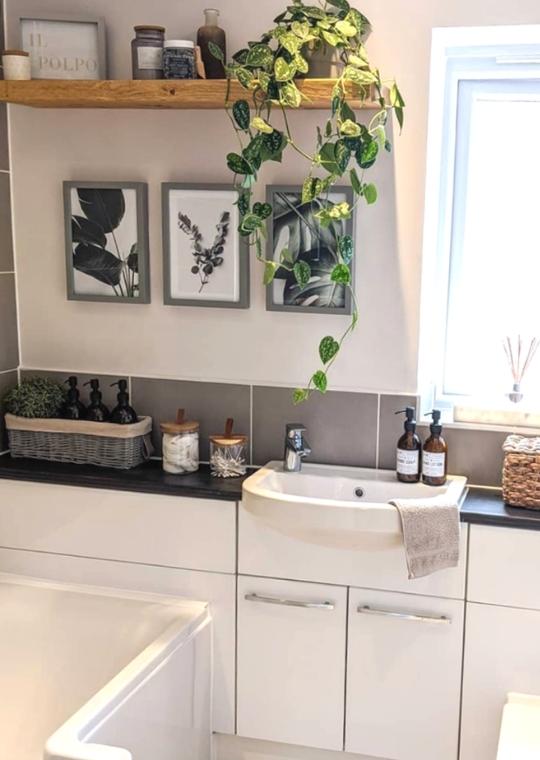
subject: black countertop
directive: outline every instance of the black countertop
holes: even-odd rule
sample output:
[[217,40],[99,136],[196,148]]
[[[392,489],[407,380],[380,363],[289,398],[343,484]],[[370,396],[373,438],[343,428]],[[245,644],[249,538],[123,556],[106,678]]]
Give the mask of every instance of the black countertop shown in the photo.
[[[139,492],[184,497],[230,501],[241,501],[242,483],[245,478],[221,479],[212,477],[208,465],[202,465],[197,473],[179,476],[163,472],[160,461],[151,461],[132,470],[127,471],[94,467],[87,465],[63,464],[37,460],[17,459],[5,455],[0,457],[0,479],[37,482],[115,490]],[[461,521],[468,523],[540,530],[540,511],[505,506],[499,490],[472,487],[469,491],[461,510]]]

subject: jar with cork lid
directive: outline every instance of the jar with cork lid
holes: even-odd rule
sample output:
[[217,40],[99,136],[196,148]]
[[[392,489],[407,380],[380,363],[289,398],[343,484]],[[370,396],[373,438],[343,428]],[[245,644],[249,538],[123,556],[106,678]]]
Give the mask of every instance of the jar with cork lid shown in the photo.
[[213,476],[223,478],[240,477],[246,475],[247,471],[248,455],[248,436],[241,434],[233,433],[234,421],[232,418],[228,418],[226,424],[224,433],[210,436],[210,463],[211,471]]
[[163,451],[163,470],[171,474],[184,474],[196,472],[199,468],[199,422],[195,421],[185,420],[185,409],[178,409],[175,422],[163,422],[160,426],[163,437],[162,447]]

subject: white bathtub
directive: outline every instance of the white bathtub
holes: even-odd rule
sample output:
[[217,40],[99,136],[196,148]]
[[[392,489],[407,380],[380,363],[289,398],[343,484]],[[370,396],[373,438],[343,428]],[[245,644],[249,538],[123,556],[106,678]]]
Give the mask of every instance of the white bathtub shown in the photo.
[[0,759],[5,760],[172,760],[209,760],[211,735],[210,718],[211,628],[207,605],[169,597],[47,582],[0,573]]

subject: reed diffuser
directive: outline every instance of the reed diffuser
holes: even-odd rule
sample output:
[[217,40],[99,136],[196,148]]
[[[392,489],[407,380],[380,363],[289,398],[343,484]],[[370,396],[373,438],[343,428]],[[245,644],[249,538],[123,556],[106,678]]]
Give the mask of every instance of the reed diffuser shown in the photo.
[[530,367],[536,353],[540,341],[535,337],[531,338],[530,341],[523,341],[521,335],[517,335],[517,340],[507,336],[503,342],[503,346],[513,378],[513,390],[507,395],[511,402],[518,403],[523,399],[523,394],[521,390],[521,385],[526,373]]

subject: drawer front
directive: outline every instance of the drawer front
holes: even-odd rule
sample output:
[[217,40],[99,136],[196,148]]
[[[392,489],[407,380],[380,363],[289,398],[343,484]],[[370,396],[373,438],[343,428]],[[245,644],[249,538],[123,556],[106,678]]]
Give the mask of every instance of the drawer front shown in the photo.
[[4,547],[168,566],[189,569],[235,573],[235,515],[236,505],[232,502],[226,502],[42,484],[0,481],[0,546]]
[[540,538],[540,531],[515,529],[492,526],[472,525],[470,530],[468,599],[472,601],[540,610]]
[[239,572],[261,576],[298,579],[307,581],[378,589],[460,599],[464,599],[467,540],[467,525],[461,525],[461,559],[458,568],[443,570],[425,578],[409,580],[403,546],[384,549],[362,550],[339,549],[308,543],[282,534],[264,525],[261,520],[249,513],[240,504],[239,509]]
[[347,682],[346,751],[401,760],[457,760],[458,745],[464,602],[455,600],[350,589]]
[[333,750],[343,749],[347,590],[343,588],[240,576],[238,586],[238,707],[237,722],[238,734],[246,737]]

